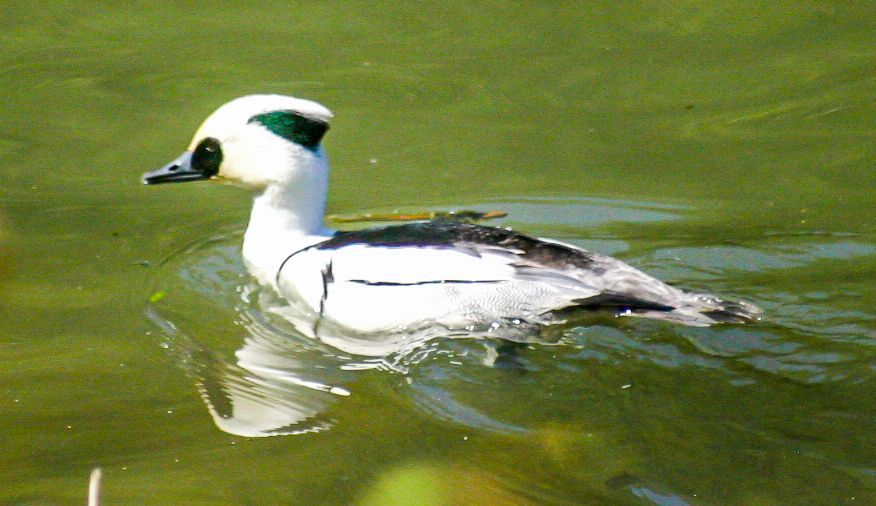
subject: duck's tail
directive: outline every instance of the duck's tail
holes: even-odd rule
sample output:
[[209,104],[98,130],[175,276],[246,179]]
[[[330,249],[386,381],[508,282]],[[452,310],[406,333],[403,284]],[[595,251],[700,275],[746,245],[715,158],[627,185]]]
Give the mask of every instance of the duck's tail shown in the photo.
[[627,315],[669,321],[690,326],[709,326],[720,323],[741,324],[760,320],[762,316],[761,309],[750,303],[743,301],[724,300],[715,296],[707,294],[690,293],[688,298],[683,303],[664,311],[647,310],[639,312],[633,311]]
[[721,323],[741,324],[761,320],[762,310],[749,302],[724,300],[712,295],[696,293],[684,293],[684,298],[671,304],[655,302],[618,294],[604,293],[597,296],[578,301],[577,307],[590,310],[611,310],[619,316],[628,316],[646,318],[693,326],[703,327]]

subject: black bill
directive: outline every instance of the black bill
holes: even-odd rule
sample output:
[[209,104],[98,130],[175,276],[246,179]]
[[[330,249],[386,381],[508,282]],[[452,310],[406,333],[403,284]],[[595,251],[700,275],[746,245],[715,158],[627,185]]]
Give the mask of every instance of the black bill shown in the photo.
[[192,165],[192,151],[186,151],[176,159],[159,169],[144,173],[142,177],[143,183],[148,185],[175,182],[183,182],[209,179],[213,175],[208,173],[194,169]]

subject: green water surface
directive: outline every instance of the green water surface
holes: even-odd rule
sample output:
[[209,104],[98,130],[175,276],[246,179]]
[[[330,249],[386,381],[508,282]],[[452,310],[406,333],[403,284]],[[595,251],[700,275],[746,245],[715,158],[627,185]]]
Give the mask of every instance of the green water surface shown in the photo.
[[[876,488],[876,6],[871,2],[365,2],[163,3],[9,3],[0,12],[0,484],[2,504],[83,504],[92,467],[104,469],[104,504],[875,504]],[[472,340],[437,340],[406,366],[342,372],[347,396],[325,407],[323,431],[250,439],[221,431],[201,396],[219,369],[249,380],[235,365],[255,317],[238,302],[249,285],[237,249],[251,201],[241,189],[209,183],[144,188],[138,176],[176,157],[206,114],[233,97],[256,92],[284,93],[319,100],[337,115],[325,142],[332,164],[330,213],[470,208],[508,210],[501,224],[609,253],[679,286],[750,300],[765,309],[764,322],[698,330],[644,321],[606,319],[562,330],[560,343],[524,349],[517,369],[483,366],[484,346]],[[300,358],[298,367],[325,365]]]

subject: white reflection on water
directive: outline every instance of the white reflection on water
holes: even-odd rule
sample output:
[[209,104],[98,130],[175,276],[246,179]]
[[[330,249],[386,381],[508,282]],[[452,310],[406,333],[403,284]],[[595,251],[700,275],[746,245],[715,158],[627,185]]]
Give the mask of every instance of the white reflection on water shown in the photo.
[[307,350],[291,339],[270,332],[254,324],[249,328],[254,332],[243,340],[243,344],[234,354],[235,361],[225,360],[221,354],[211,351],[151,308],[146,315],[162,328],[168,341],[168,346],[180,365],[193,376],[199,391],[217,427],[230,434],[248,437],[257,437],[298,434],[323,430],[331,426],[331,421],[322,416],[327,407],[339,399],[351,395],[344,387],[329,381],[343,381],[342,370],[320,367],[319,362],[325,357],[314,356],[313,350]]

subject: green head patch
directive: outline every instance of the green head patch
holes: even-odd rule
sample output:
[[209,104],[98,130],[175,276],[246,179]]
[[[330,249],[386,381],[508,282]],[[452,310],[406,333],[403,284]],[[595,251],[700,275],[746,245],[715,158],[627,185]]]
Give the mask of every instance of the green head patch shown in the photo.
[[290,141],[298,144],[309,149],[315,149],[330,126],[326,121],[305,116],[295,111],[287,110],[266,112],[249,118],[248,123],[257,123],[263,126],[273,133]]

